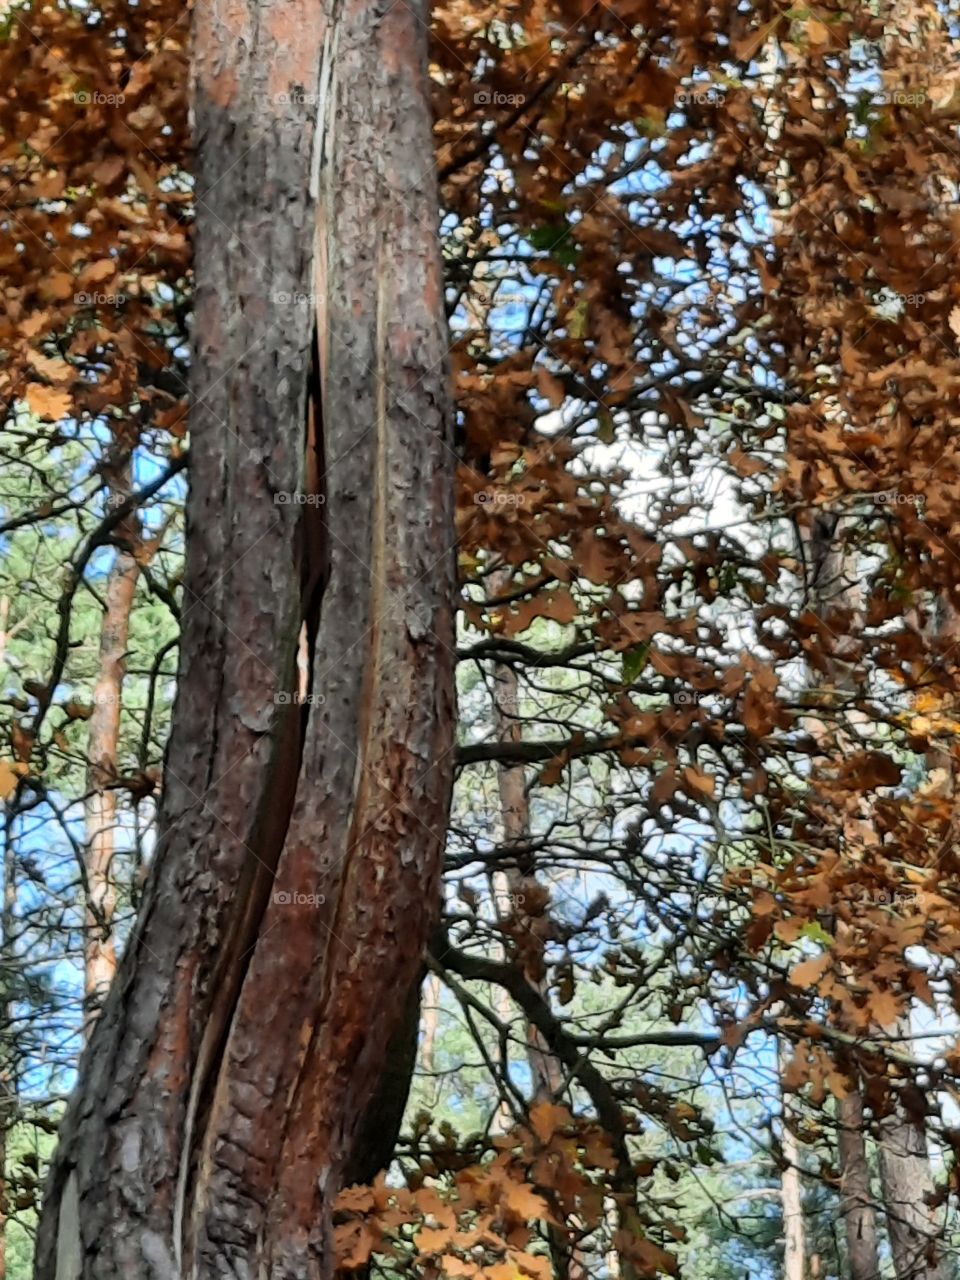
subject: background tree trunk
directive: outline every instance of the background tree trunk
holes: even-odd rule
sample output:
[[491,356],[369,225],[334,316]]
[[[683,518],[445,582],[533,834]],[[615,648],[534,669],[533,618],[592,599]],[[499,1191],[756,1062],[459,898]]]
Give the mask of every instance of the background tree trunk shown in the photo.
[[943,1231],[925,1200],[934,1190],[925,1135],[899,1111],[880,1121],[879,1159],[885,1216],[897,1280],[949,1280],[950,1274],[940,1254]]
[[[88,731],[87,799],[85,805],[86,850],[86,931],[84,941],[85,1030],[88,1035],[116,970],[116,951],[112,925],[115,908],[114,867],[117,815],[117,793],[115,789],[122,692],[130,619],[139,573],[138,562],[130,551],[118,550],[107,578],[99,648],[98,671]],[[129,465],[125,465],[109,488],[110,497],[120,502],[130,494]],[[125,532],[139,541],[136,517],[132,517]]]
[[[180,682],[165,775],[158,844],[138,922],[87,1050],[51,1172],[38,1240],[37,1280],[156,1280],[169,1277],[319,1280],[333,1274],[329,1213],[403,1007],[393,993],[413,987],[436,908],[452,768],[454,544],[445,327],[426,63],[426,18],[409,4],[249,2],[200,6],[195,24],[196,264],[191,465]],[[295,696],[297,653],[304,628],[309,642],[310,690],[302,707]]]
[[846,1234],[847,1250],[851,1280],[879,1280],[879,1265],[876,1216],[871,1194],[869,1169],[863,1125],[862,1099],[858,1089],[853,1089],[840,1101],[838,1109],[839,1132],[838,1149],[841,1184],[840,1201]]
[[[781,1196],[784,1236],[784,1280],[806,1280],[806,1242],[799,1144],[790,1126],[790,1112],[787,1095],[782,1093],[781,1176]],[[782,1071],[784,1064],[782,1053],[777,1052]]]

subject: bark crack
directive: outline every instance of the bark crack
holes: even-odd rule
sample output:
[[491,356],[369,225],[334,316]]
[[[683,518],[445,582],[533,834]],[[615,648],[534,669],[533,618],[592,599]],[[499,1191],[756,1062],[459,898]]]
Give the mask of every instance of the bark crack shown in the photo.
[[[218,993],[202,1036],[191,1083],[174,1208],[174,1236],[178,1270],[192,1265],[191,1210],[200,1189],[200,1154],[206,1142],[207,1124],[218,1089],[230,1030],[260,931],[292,815],[311,705],[315,642],[319,625],[321,604],[328,575],[328,540],[326,530],[323,432],[317,328],[311,338],[304,423],[303,498],[296,545],[301,587],[300,625],[297,630],[297,648],[304,644],[304,680],[298,683],[298,699],[280,704],[281,726],[277,732],[273,766],[279,787],[265,790],[268,799],[246,856],[236,892],[238,907],[223,943],[220,966],[211,989]],[[287,669],[296,671],[298,654],[294,652]]]

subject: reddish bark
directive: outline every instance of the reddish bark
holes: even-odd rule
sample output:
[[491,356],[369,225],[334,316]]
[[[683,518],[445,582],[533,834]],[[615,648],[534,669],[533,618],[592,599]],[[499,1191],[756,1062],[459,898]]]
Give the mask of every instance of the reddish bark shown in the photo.
[[[392,995],[413,985],[436,906],[452,765],[454,544],[444,322],[423,18],[407,4],[222,2],[196,10],[197,267],[191,470],[180,685],[166,769],[158,848],[137,926],[87,1050],[51,1174],[38,1243],[37,1280],[143,1280],[173,1277],[315,1280],[331,1275],[330,1209],[403,1004]],[[310,704],[297,704],[297,654],[304,627],[310,644]]]

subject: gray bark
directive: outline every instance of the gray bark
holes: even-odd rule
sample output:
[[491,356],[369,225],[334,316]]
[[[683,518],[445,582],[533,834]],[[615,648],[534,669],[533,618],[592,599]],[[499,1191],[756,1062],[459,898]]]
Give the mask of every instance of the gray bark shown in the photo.
[[852,1090],[839,1103],[838,1151],[841,1182],[840,1193],[841,1212],[845,1228],[850,1280],[878,1280],[880,1269],[878,1249],[876,1215],[870,1185],[861,1095],[858,1090]]

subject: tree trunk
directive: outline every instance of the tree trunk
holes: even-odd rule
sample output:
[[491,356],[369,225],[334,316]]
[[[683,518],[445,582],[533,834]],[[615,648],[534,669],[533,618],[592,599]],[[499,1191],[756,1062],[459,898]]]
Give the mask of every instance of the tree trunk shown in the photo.
[[[781,1198],[784,1233],[784,1280],[804,1280],[806,1273],[806,1246],[799,1144],[790,1126],[790,1110],[787,1097],[784,1093],[782,1099],[781,1172]],[[778,1057],[783,1068],[783,1056],[781,1052]]]
[[[165,774],[157,847],[137,925],[87,1049],[52,1168],[38,1238],[37,1280],[324,1280],[333,1274],[330,1210],[403,1007],[393,993],[413,986],[436,909],[452,769],[454,549],[446,348],[426,63],[426,16],[405,2],[218,0],[195,11],[195,102],[197,209],[191,468],[180,680]],[[310,689],[303,703],[296,697],[297,654],[304,627],[309,641]]]
[[840,1205],[846,1233],[850,1280],[879,1280],[879,1261],[876,1218],[870,1186],[870,1179],[863,1125],[862,1101],[859,1089],[854,1089],[840,1101],[838,1147],[840,1178]]
[[[529,802],[526,791],[526,774],[523,765],[501,764],[498,769],[498,790],[504,843],[519,845],[530,837]],[[523,740],[518,705],[519,683],[515,670],[507,664],[495,663],[493,670],[493,693],[495,728],[498,741],[514,743]],[[552,1098],[562,1087],[564,1076],[560,1064],[534,1026],[526,1021],[527,1056],[534,1096]],[[526,914],[524,886],[525,878],[515,866],[494,874],[494,889],[498,915],[515,916],[522,920]],[[525,976],[542,995],[546,995],[546,984],[540,971],[542,963],[542,942],[531,927],[532,954],[523,955]],[[509,574],[495,580],[495,591],[506,588],[511,579]],[[497,1011],[509,1019],[509,997],[504,1010]]]
[[[104,611],[101,624],[98,673],[88,731],[87,800],[85,806],[86,850],[85,858],[86,924],[84,943],[85,1032],[89,1034],[116,970],[116,953],[112,925],[116,899],[114,884],[115,835],[117,820],[117,793],[113,786],[116,780],[122,691],[130,619],[139,571],[135,557],[129,551],[118,551],[107,578]],[[110,486],[110,495],[120,501],[130,495],[129,468],[125,466],[119,480]]]
[[897,1280],[948,1280],[949,1273],[939,1253],[943,1232],[925,1198],[934,1192],[925,1134],[898,1110],[880,1122],[879,1159],[884,1208],[893,1261]]

